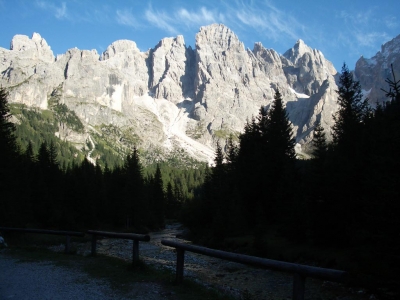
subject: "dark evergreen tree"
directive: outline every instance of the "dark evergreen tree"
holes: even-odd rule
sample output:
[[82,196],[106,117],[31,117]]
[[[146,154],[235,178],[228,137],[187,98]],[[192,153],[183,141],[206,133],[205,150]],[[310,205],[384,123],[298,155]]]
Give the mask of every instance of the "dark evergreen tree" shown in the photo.
[[143,170],[139,157],[138,150],[134,146],[133,152],[127,156],[124,167],[124,172],[126,177],[125,184],[124,203],[121,205],[122,209],[120,218],[126,222],[127,226],[132,225],[137,228],[141,226],[147,226],[151,217],[149,213],[149,204],[145,198]]
[[226,159],[231,168],[236,166],[238,155],[239,149],[237,145],[236,146],[233,140],[233,136],[231,135],[230,135],[228,140],[227,143]]
[[50,142],[50,144],[48,150],[48,159],[49,163],[52,168],[57,168],[59,165],[57,158],[57,150],[55,145],[52,139]]
[[19,150],[16,143],[15,132],[15,125],[9,121],[11,116],[7,99],[8,93],[2,88],[0,88],[0,186],[1,196],[0,205],[3,209],[0,209],[0,223],[5,225],[18,226],[16,225],[23,226],[24,224],[20,213],[25,206],[20,194],[22,192],[21,185],[23,183],[19,177],[20,170]]
[[[338,99],[338,103],[339,107],[338,111],[334,116],[335,123],[332,129],[333,133],[332,156],[330,163],[331,166],[328,179],[332,184],[326,189],[326,201],[331,210],[330,219],[325,220],[329,224],[335,224],[330,231],[325,234],[330,237],[332,243],[342,243],[345,245],[358,242],[356,238],[361,236],[362,226],[362,217],[365,212],[365,204],[367,175],[366,171],[370,162],[370,152],[368,127],[367,127],[372,115],[367,99],[363,99],[360,83],[354,80],[353,75],[344,63],[339,80]],[[335,223],[339,218],[341,221]]]
[[[400,207],[400,166],[399,156],[400,150],[400,80],[396,80],[395,73],[392,65],[392,77],[386,80],[389,86],[389,90],[383,89],[386,93],[388,101],[381,106],[377,107],[374,117],[368,129],[370,133],[368,141],[369,150],[372,154],[366,170],[365,181],[365,195],[366,209],[364,221],[364,225],[368,230],[370,238],[377,249],[375,251],[385,253],[389,257],[400,251],[400,243],[398,237]],[[399,263],[396,267],[400,267]]]
[[28,145],[25,151],[25,159],[29,162],[35,162],[36,160],[36,158],[33,151],[33,146],[31,140],[30,142],[29,140]]
[[16,143],[15,130],[15,125],[9,121],[11,116],[9,107],[7,99],[8,93],[2,88],[0,88],[0,143],[1,147],[0,148],[0,154],[1,160],[5,163],[8,161],[13,160],[19,154],[19,150]]
[[283,105],[283,100],[278,88],[274,96],[274,100],[268,112],[265,117],[262,133],[262,145],[264,150],[262,163],[263,169],[262,177],[264,182],[264,186],[265,192],[263,202],[263,210],[270,222],[277,218],[283,218],[283,215],[288,216],[286,209],[292,205],[291,201],[293,196],[294,190],[292,185],[295,181],[295,159],[296,157],[294,148],[295,144],[295,140],[293,137],[291,125],[285,108]]
[[152,191],[152,211],[154,215],[154,226],[157,228],[163,228],[165,225],[165,197],[161,172],[159,165],[157,165],[156,172],[155,172],[151,187]]
[[328,158],[328,146],[324,129],[318,121],[314,128],[312,143],[312,158],[310,162],[306,180],[306,186],[312,186],[308,195],[311,235],[316,244],[329,244],[332,238],[328,233],[337,226],[330,221],[335,221],[331,214],[331,203],[327,199],[327,195],[329,187],[331,184],[328,175],[330,173],[329,166],[327,162]]
[[342,72],[339,79],[338,99],[339,109],[337,113],[333,116],[335,123],[333,127],[333,141],[335,145],[342,153],[342,155],[350,155],[357,152],[357,149],[363,144],[357,143],[364,137],[363,134],[362,127],[370,116],[372,112],[367,99],[364,99],[359,82],[354,80],[353,75],[348,69],[345,63],[342,68]]
[[313,158],[320,161],[324,161],[326,157],[328,149],[328,145],[326,139],[326,135],[324,129],[319,122],[315,125],[315,126],[313,134],[312,145],[313,146],[312,153]]
[[273,102],[264,122],[263,128],[263,138],[266,143],[267,151],[274,156],[274,160],[278,159],[282,161],[289,161],[293,162],[296,157],[294,148],[295,144],[295,140],[293,136],[292,129],[286,110],[283,105],[282,95],[280,94],[279,89],[276,89]]

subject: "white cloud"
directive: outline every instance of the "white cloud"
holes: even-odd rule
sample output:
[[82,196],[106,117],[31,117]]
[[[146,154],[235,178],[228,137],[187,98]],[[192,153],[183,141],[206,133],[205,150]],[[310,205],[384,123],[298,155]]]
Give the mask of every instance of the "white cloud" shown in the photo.
[[165,11],[156,11],[149,7],[145,12],[145,17],[148,22],[154,26],[164,30],[170,34],[176,35],[183,32],[179,32],[183,26],[190,29],[197,28],[201,26],[208,25],[214,23],[225,23],[225,18],[224,14],[220,13],[216,10],[210,10],[205,7],[201,7],[200,9],[190,11],[185,8],[179,8],[174,10],[174,12],[168,13]]
[[235,15],[242,24],[252,27],[258,31],[264,31],[267,36],[274,40],[282,39],[282,35],[293,39],[297,39],[301,36],[304,36],[305,31],[305,27],[299,22],[289,13],[280,10],[268,2],[267,2],[261,7],[251,2],[244,4],[241,2],[237,2],[238,8],[237,6]]
[[389,39],[388,35],[384,32],[383,33],[377,32],[366,33],[364,32],[360,32],[355,34],[356,39],[359,45],[365,47],[374,48],[378,43],[378,46],[381,42]]
[[394,29],[398,27],[399,27],[399,23],[396,17],[391,16],[391,17],[386,18],[385,21],[386,26],[390,29]]
[[174,35],[178,34],[178,30],[172,25],[177,21],[173,19],[173,18],[166,13],[165,12],[161,12],[153,11],[151,7],[145,11],[145,19],[153,25],[168,32],[169,33]]
[[182,24],[183,23],[188,27],[208,25],[208,24],[222,22],[226,21],[224,15],[215,11],[211,11],[204,7],[203,6],[200,10],[196,11],[190,12],[184,8],[179,9],[175,15],[176,21]]
[[124,10],[117,10],[116,12],[117,18],[116,16],[117,21],[119,24],[135,28],[141,27],[140,26],[136,19],[133,15],[131,11],[126,9]]
[[338,39],[345,48],[350,52],[358,55],[368,53],[373,50],[378,50],[379,45],[388,40],[389,37],[386,31],[391,26],[396,26],[396,18],[384,19],[376,15],[376,10],[379,9],[375,7],[363,12],[357,12],[341,11],[338,16],[345,25],[338,35]]
[[37,0],[36,3],[36,5],[40,8],[44,10],[50,11],[57,19],[69,19],[69,16],[67,10],[67,6],[65,2],[63,2],[62,1],[61,6],[56,6],[54,3],[46,1],[41,1]]
[[61,7],[55,7],[55,14],[56,18],[61,19],[67,17],[67,9],[65,1],[64,3],[63,1]]

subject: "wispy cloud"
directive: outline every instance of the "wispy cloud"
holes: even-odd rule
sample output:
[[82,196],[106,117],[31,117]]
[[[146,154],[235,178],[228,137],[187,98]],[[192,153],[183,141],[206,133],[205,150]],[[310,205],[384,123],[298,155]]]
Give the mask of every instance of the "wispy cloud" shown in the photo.
[[210,10],[205,7],[202,7],[196,10],[192,10],[190,11],[182,7],[174,10],[174,12],[158,11],[154,10],[151,6],[145,12],[145,17],[148,22],[152,25],[164,30],[170,34],[180,34],[183,26],[188,29],[198,28],[198,27],[211,24],[221,22],[222,24],[225,20],[225,16],[217,10]]
[[55,5],[53,2],[43,1],[36,0],[36,5],[40,8],[44,10],[50,11],[57,19],[68,19],[69,17],[67,9],[67,6],[65,2],[62,2],[60,6]]
[[175,35],[179,33],[174,24],[176,24],[176,20],[173,18],[167,13],[163,11],[162,12],[156,11],[154,11],[151,7],[145,11],[145,17],[148,22],[157,27],[166,31],[170,34],[171,34]]
[[383,43],[389,39],[389,36],[386,31],[391,28],[398,26],[396,17],[385,19],[377,18],[375,11],[378,7],[374,7],[362,12],[341,11],[338,16],[339,20],[345,24],[345,26],[338,35],[338,41],[351,52],[359,55],[372,50],[377,50],[376,46]]
[[104,23],[109,22],[111,18],[110,15],[111,8],[107,5],[97,5],[97,3],[91,0],[79,1],[62,2],[57,4],[57,1],[41,0],[35,0],[35,5],[41,9],[50,13],[54,17],[60,20],[66,20],[73,23],[83,22],[84,23]]
[[368,33],[362,32],[357,32],[359,33],[355,33],[355,36],[357,41],[359,45],[364,47],[375,48],[376,44],[382,43],[381,42],[389,39],[389,36],[384,32],[372,32]]
[[190,12],[184,8],[180,8],[175,15],[176,19],[179,23],[184,24],[189,28],[194,26],[196,27],[211,24],[211,23],[224,22],[225,18],[224,14],[220,13],[217,11],[212,11],[202,6],[199,10]]
[[400,26],[399,22],[396,17],[392,16],[387,18],[386,17],[385,22],[386,26],[390,29],[394,29],[400,27],[399,24]]
[[251,1],[244,3],[236,0],[236,7],[230,7],[231,18],[235,18],[243,25],[250,27],[259,32],[263,32],[267,37],[276,41],[277,40],[286,37],[293,39],[297,39],[300,37],[304,37],[306,30],[305,26],[289,13],[279,9],[273,5],[268,1],[262,3],[258,3]]
[[136,18],[132,13],[131,10],[123,9],[125,10],[117,10],[116,13],[116,17],[117,21],[119,24],[131,27],[136,28],[140,27],[139,23]]

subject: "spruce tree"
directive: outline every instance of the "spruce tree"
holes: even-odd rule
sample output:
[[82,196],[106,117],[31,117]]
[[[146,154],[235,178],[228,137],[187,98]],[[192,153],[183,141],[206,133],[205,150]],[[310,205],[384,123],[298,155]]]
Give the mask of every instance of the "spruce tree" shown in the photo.
[[[332,156],[330,172],[328,181],[332,183],[330,188],[326,191],[326,199],[330,206],[331,218],[325,221],[329,224],[335,224],[334,230],[326,234],[338,243],[345,245],[355,241],[355,237],[361,236],[355,233],[362,230],[361,219],[365,209],[365,205],[367,174],[367,169],[370,163],[369,131],[367,125],[371,118],[371,109],[366,98],[364,99],[359,82],[353,79],[353,75],[344,63],[342,68],[342,72],[339,79],[338,100],[339,109],[333,117],[335,122],[332,128],[333,133]],[[340,219],[340,222],[335,222],[336,219]]]
[[124,166],[125,184],[124,202],[121,208],[121,217],[125,219],[127,225],[132,225],[136,227],[148,225],[147,223],[150,219],[149,212],[149,203],[146,201],[144,193],[144,186],[143,169],[139,159],[138,149],[134,146],[133,152],[127,155]]
[[312,145],[313,147],[312,155],[314,159],[321,160],[325,160],[328,148],[328,147],[326,139],[326,135],[324,129],[321,125],[319,121],[315,127],[313,133]]
[[[293,136],[291,123],[290,123],[286,109],[283,104],[282,96],[279,89],[275,89],[274,100],[265,118],[265,123],[262,138],[264,150],[264,155],[263,164],[264,168],[263,178],[264,184],[263,186],[266,191],[263,198],[263,207],[265,215],[269,223],[280,222],[286,223],[283,230],[290,234],[293,226],[293,211],[297,209],[294,202],[296,193],[295,189],[296,175],[295,161],[296,157],[295,150],[295,140]],[[300,228],[300,224],[295,225]]]
[[371,109],[368,103],[368,99],[364,99],[363,96],[360,84],[358,81],[354,80],[353,75],[349,70],[345,63],[342,68],[342,72],[339,79],[338,100],[339,109],[337,113],[333,115],[335,123],[333,127],[333,141],[335,146],[344,151],[342,154],[348,154],[353,153],[360,144],[359,142],[362,137],[362,127],[365,123],[367,119],[371,117]]
[[19,154],[19,150],[16,143],[15,132],[15,125],[10,122],[11,115],[7,99],[8,93],[2,88],[0,88],[0,156],[2,161],[6,162],[15,158]]
[[163,182],[160,168],[158,164],[157,165],[156,172],[155,172],[152,184],[152,194],[153,198],[152,200],[153,212],[155,216],[155,226],[158,228],[163,228],[165,225],[165,195],[163,186]]
[[263,125],[264,129],[263,138],[266,144],[267,152],[272,155],[276,158],[292,161],[296,158],[294,147],[295,145],[295,140],[293,136],[291,124],[289,120],[287,112],[283,105],[283,101],[282,96],[279,91],[279,89],[276,89],[273,102],[269,111],[266,116],[265,125]]
[[7,99],[8,93],[2,88],[0,88],[0,189],[1,193],[0,200],[0,224],[11,226],[23,226],[23,224],[17,224],[21,218],[21,210],[23,206],[21,203],[21,197],[19,194],[22,190],[20,185],[23,184],[19,175],[20,169],[19,150],[17,146],[15,135],[15,126],[10,121],[11,116]]

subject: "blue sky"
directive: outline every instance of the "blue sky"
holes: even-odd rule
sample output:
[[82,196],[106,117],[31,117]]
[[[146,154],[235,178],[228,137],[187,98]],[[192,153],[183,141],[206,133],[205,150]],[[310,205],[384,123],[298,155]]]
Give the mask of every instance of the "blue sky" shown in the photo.
[[267,48],[271,48],[282,54],[294,45],[299,38],[311,47],[322,51],[326,58],[334,63],[336,69],[340,70],[345,61],[352,70],[359,56],[370,57],[379,51],[381,45],[400,34],[400,0],[365,1],[353,0],[318,1],[306,0],[295,1],[283,0],[262,0],[256,1],[234,0],[155,0],[151,1],[135,0],[0,0],[0,18],[3,24],[0,33],[0,47],[9,48],[10,41],[16,33],[31,36],[34,31],[40,33],[51,47],[55,55],[65,53],[69,48],[94,49],[101,53],[114,41],[120,39],[134,40],[142,51],[152,48],[164,37],[170,37],[180,34],[184,36],[186,44],[194,47],[196,34],[201,26],[217,23],[223,23],[233,30],[246,47],[253,49],[254,42],[260,42]]

